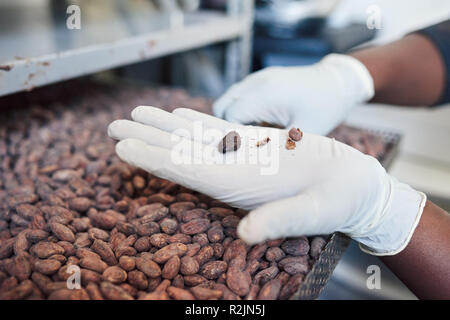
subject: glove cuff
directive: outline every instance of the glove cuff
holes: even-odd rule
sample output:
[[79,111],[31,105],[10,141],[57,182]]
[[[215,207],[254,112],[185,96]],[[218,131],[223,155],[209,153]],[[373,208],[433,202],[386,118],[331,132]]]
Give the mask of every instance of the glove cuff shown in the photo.
[[413,189],[409,185],[398,182],[396,179],[391,177],[392,181],[391,199],[385,215],[382,219],[377,227],[371,232],[369,236],[354,239],[360,242],[360,249],[364,252],[372,255],[383,256],[395,255],[404,250],[410,241],[421,218],[427,199],[426,195]]
[[375,91],[373,78],[364,64],[357,59],[348,55],[336,54],[330,54],[323,58],[322,62],[323,64],[331,67],[336,70],[336,74],[344,79],[345,88],[343,88],[354,100],[356,97],[356,103],[360,103],[368,101],[373,98]]

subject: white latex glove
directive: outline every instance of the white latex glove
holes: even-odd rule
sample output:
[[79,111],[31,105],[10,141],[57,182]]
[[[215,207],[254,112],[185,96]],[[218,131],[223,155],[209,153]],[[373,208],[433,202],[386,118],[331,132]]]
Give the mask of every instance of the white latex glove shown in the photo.
[[283,127],[298,127],[307,132],[323,135],[327,134],[345,119],[350,110],[358,104],[371,99],[374,94],[374,86],[372,78],[365,66],[355,58],[344,55],[332,54],[327,56],[318,63],[305,67],[270,67],[250,75],[240,82],[234,85],[220,98],[216,101],[213,107],[214,115],[231,122],[243,124],[266,122],[272,124],[277,124]]
[[[109,125],[108,132],[112,138],[121,140],[116,147],[116,152],[122,160],[156,175],[240,208],[253,209],[241,222],[238,227],[239,236],[251,245],[265,240],[291,236],[325,234],[340,231],[359,241],[373,254],[395,254],[406,246],[420,218],[426,199],[425,195],[390,177],[377,160],[333,139],[306,133],[294,150],[287,150],[285,146],[288,130],[235,125],[220,119],[188,109],[178,109],[170,113],[151,107],[138,107],[131,113],[134,121],[118,120]],[[235,152],[219,153],[217,143],[224,134],[231,130],[239,132],[242,138],[242,146]],[[192,163],[175,163],[180,159],[174,155],[181,146],[188,146],[195,150],[203,150],[203,155],[209,155],[208,162],[203,159],[198,153]],[[257,155],[268,154],[273,164],[232,162],[255,151]],[[267,136],[272,139],[266,146],[256,147],[255,131],[262,138]],[[204,133],[210,129],[221,129],[209,145],[207,141],[212,136]]]

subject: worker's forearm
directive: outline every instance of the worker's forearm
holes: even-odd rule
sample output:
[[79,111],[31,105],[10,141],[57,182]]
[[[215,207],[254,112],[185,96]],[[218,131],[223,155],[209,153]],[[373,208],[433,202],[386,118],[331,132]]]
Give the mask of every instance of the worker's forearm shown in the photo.
[[372,101],[374,102],[401,105],[431,105],[439,101],[444,89],[446,75],[445,74],[445,66],[440,54],[432,42],[427,38],[419,34],[411,34],[400,40],[384,46],[376,47],[363,50],[352,53],[351,55],[361,61],[367,68],[374,79],[375,89],[375,96]]
[[424,209],[421,220],[408,246],[401,252],[394,256],[383,257],[382,260],[420,299],[450,299],[450,215],[439,207],[428,201]]

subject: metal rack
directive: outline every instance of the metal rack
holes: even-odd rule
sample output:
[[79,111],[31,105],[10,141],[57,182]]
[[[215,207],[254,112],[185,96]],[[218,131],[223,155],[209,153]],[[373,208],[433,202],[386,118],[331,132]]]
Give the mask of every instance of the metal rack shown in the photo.
[[220,42],[228,42],[225,60],[225,83],[230,84],[243,77],[249,71],[253,6],[253,1],[227,0],[227,11],[201,10],[192,12],[170,11],[150,6],[142,7],[127,7],[116,1],[116,8],[100,12],[81,6],[82,22],[81,30],[68,29],[66,23],[67,16],[65,11],[56,14],[49,4],[31,8],[16,6],[2,7],[0,11],[0,96],[102,71],[171,54],[201,47]]

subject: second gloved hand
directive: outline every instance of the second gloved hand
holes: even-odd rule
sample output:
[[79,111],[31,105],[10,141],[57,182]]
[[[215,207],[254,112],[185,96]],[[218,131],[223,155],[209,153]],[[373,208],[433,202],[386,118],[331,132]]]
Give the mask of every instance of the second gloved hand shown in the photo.
[[372,78],[365,66],[355,58],[345,55],[331,54],[318,63],[304,67],[271,67],[247,76],[244,80],[234,85],[220,98],[214,104],[214,115],[235,123],[245,124],[265,122],[280,125],[284,127],[298,127],[307,132],[323,135],[327,134],[344,120],[349,111],[359,103],[370,100],[374,94],[374,87]]

